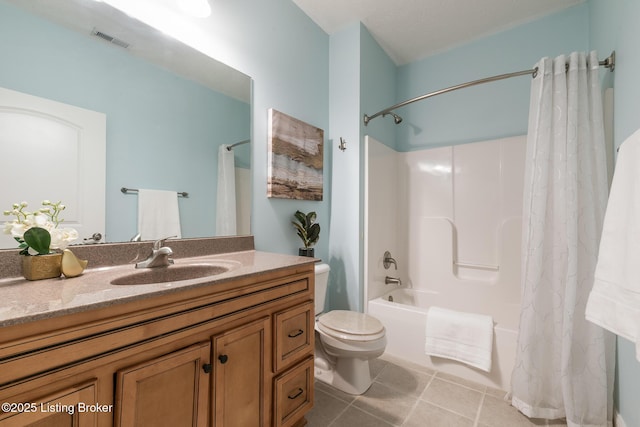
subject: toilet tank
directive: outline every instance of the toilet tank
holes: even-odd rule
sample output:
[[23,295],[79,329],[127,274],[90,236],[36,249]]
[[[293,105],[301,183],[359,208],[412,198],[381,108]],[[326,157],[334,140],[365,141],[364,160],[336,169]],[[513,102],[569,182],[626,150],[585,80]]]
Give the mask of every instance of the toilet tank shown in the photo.
[[315,266],[315,315],[322,313],[324,311],[325,299],[327,291],[328,280],[330,268],[328,264],[322,263],[316,263]]

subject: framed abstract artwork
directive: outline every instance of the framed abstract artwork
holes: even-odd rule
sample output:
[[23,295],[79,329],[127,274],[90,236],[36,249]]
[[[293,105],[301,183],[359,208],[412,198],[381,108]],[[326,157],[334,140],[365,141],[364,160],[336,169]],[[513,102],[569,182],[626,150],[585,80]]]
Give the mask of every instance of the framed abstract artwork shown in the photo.
[[268,174],[267,197],[278,198],[321,201],[323,197],[323,157],[324,131],[297,119],[273,109],[269,109],[268,152]]

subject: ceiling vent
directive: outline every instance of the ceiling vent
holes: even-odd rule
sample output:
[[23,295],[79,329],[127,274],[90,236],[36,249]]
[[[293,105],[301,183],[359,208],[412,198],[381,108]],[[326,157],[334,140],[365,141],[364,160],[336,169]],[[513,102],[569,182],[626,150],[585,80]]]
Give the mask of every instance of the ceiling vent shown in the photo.
[[92,35],[100,38],[110,43],[114,44],[118,46],[127,49],[130,45],[130,44],[126,42],[115,37],[111,36],[96,29],[93,29],[92,34],[91,32]]

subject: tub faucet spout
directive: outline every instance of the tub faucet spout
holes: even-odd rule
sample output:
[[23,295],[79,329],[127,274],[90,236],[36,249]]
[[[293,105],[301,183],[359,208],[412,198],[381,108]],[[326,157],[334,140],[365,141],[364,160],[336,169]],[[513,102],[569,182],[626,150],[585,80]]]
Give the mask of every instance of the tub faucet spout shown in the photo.
[[402,284],[400,278],[396,278],[388,276],[386,276],[385,279],[385,284],[394,284],[398,286],[401,286]]

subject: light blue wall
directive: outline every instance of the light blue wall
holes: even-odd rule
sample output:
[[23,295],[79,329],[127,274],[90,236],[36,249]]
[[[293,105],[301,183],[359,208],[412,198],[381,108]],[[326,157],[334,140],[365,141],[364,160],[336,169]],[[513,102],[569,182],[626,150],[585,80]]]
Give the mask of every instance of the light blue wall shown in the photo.
[[378,117],[370,121],[365,127],[362,120],[364,114],[372,115],[396,103],[397,95],[396,83],[398,68],[378,44],[366,28],[362,25],[361,34],[361,46],[360,50],[361,60],[361,83],[361,97],[360,101],[361,111],[359,122],[362,134],[371,136],[392,148],[397,149],[396,134],[396,128],[391,117]]
[[[584,4],[566,10],[478,40],[398,68],[398,102],[437,90],[486,77],[533,68],[536,62],[545,55],[551,57],[578,50],[586,50],[588,43],[588,6]],[[409,151],[427,147],[448,145],[526,134],[529,104],[530,76],[521,76],[447,93],[412,104],[396,111],[405,119],[397,129],[397,143],[400,151]]]
[[[333,148],[330,259],[331,272],[327,306],[332,309],[342,309],[363,310],[363,247],[364,224],[363,219],[363,137],[365,133],[370,133],[391,145],[395,144],[394,129],[380,122],[372,122],[371,126],[365,129],[362,120],[363,114],[395,100],[395,81],[396,67],[362,24],[356,23],[330,37],[330,115],[332,144]],[[347,141],[347,149],[343,152],[336,149],[340,136]]]
[[[327,138],[329,134],[329,36],[323,31],[290,0],[237,0],[212,3],[214,24],[208,28],[207,36],[219,52],[211,52],[213,56],[252,77],[254,81],[253,100],[252,154],[253,186],[253,207],[252,228],[257,249],[296,255],[300,242],[291,224],[293,213],[298,209],[305,211],[316,210],[322,230],[320,239],[316,247],[316,256],[328,261],[329,233],[329,217],[331,148]],[[266,198],[268,108],[273,108],[325,130],[324,199],[320,202]]]
[[[590,36],[591,47],[599,52],[600,56],[608,55],[612,49],[616,51],[616,67],[614,73],[604,73],[603,78],[605,85],[614,87],[614,131],[615,147],[619,146],[627,137],[640,127],[640,82],[637,77],[640,69],[640,50],[638,44],[640,40],[640,3],[636,0],[590,0],[591,15]],[[627,427],[640,426],[640,364],[635,356],[635,346],[627,340],[619,337],[617,341],[616,406]]]
[[[332,151],[331,231],[330,235],[329,262],[331,268],[327,298],[325,306],[331,309],[361,309],[359,281],[360,273],[360,230],[359,197],[360,179],[359,170],[361,148],[358,121],[360,96],[360,56],[353,53],[358,52],[360,44],[360,23],[355,23],[330,37],[330,139]],[[341,137],[347,141],[346,150],[342,151],[337,148]]]
[[179,199],[183,237],[192,237],[215,234],[215,201],[218,145],[248,139],[250,135],[250,105],[203,87],[129,55],[126,51],[55,25],[0,1],[0,86],[105,113],[107,118],[106,238],[110,241],[126,241],[136,234],[137,197],[121,194],[120,187],[165,189],[190,192],[189,199]]

